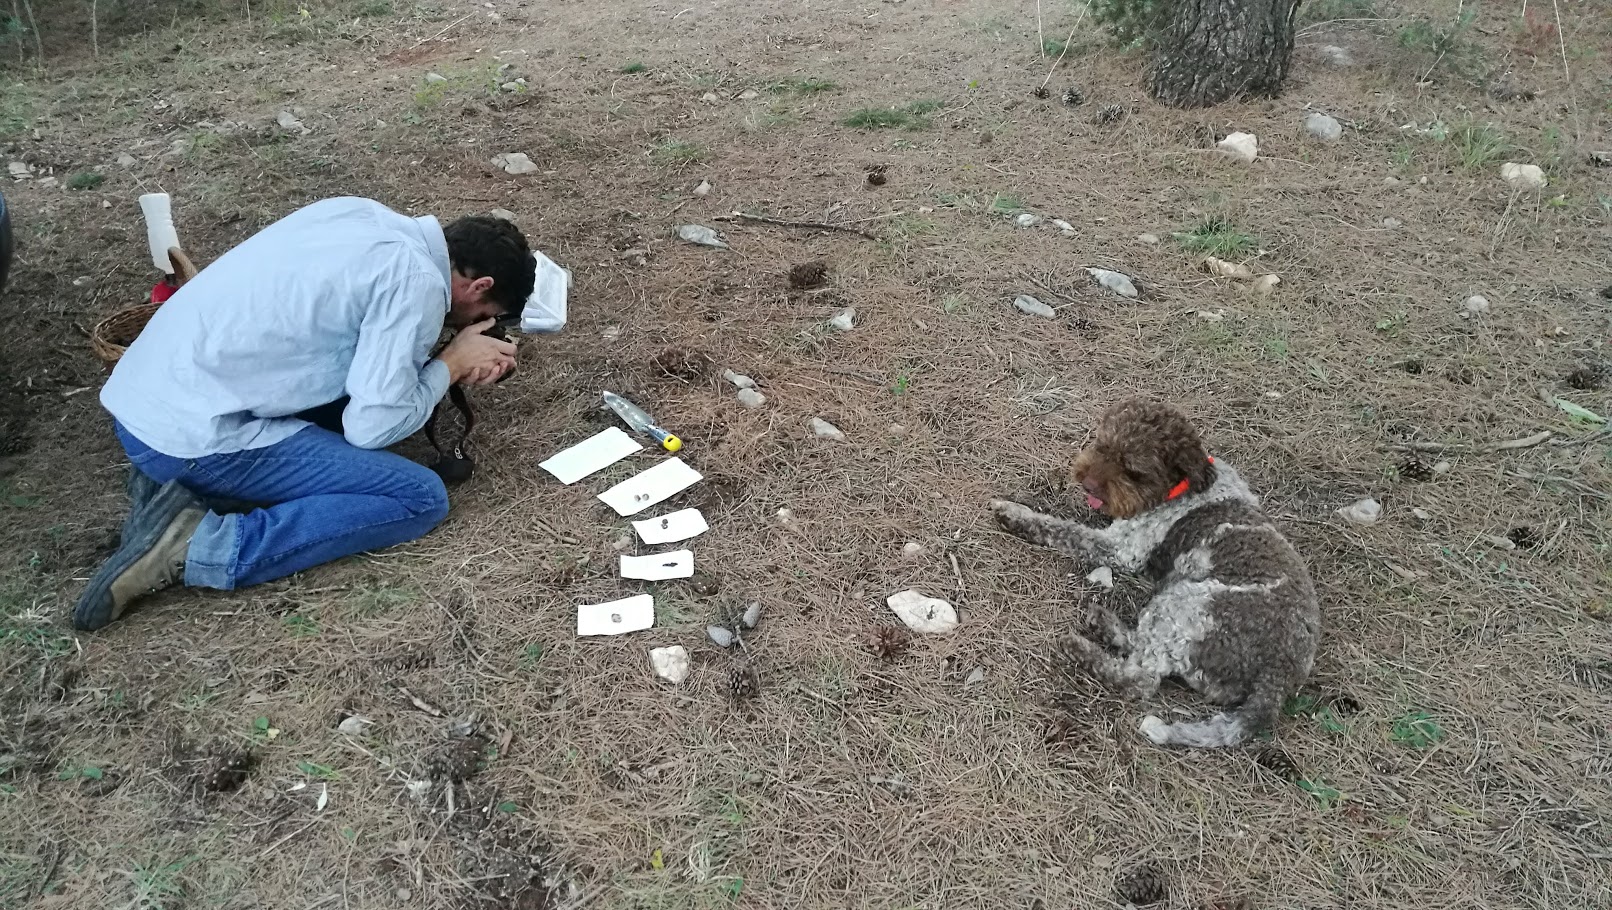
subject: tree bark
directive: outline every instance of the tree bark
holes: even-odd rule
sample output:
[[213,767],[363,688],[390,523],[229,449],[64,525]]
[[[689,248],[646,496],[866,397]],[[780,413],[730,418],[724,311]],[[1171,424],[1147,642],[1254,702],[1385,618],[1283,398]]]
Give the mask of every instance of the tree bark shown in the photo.
[[1289,71],[1294,46],[1296,14],[1300,0],[1177,0],[1170,20],[1157,42],[1150,73],[1150,91],[1161,103],[1180,108],[1198,108],[1246,97],[1276,97],[1280,93]]

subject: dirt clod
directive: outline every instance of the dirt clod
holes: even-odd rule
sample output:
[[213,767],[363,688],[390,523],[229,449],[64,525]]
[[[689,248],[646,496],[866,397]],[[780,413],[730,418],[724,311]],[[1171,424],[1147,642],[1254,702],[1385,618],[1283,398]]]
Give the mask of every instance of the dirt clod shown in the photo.
[[1145,906],[1160,902],[1168,896],[1169,888],[1168,876],[1160,865],[1154,862],[1149,862],[1118,877],[1115,884],[1115,893],[1120,902],[1141,906]]
[[1605,383],[1608,371],[1604,364],[1584,364],[1568,373],[1564,380],[1572,388],[1583,391],[1591,391],[1600,389]]
[[803,290],[819,287],[827,283],[829,271],[827,264],[819,259],[793,266],[788,273],[788,282],[791,287],[798,290]]
[[883,164],[871,165],[867,170],[867,174],[866,179],[868,184],[872,186],[882,186],[886,184],[888,178],[887,174],[888,166]]
[[1534,549],[1540,546],[1542,542],[1539,532],[1535,528],[1528,526],[1520,526],[1511,529],[1507,534],[1507,538],[1520,549]]
[[654,356],[649,365],[653,374],[658,377],[666,377],[691,382],[703,379],[710,373],[713,365],[712,359],[702,351],[677,348],[669,348]]
[[456,783],[465,781],[475,775],[480,768],[487,744],[486,740],[479,735],[451,738],[436,748],[426,760],[426,775],[432,779]]

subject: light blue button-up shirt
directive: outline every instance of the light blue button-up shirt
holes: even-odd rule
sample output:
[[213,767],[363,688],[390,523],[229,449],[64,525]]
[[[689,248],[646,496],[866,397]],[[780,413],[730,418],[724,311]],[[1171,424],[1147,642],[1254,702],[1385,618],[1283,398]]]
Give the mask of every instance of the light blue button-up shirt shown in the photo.
[[389,446],[420,430],[450,384],[447,366],[428,357],[442,331],[450,303],[450,263],[442,229],[434,217],[406,217],[368,199],[338,198],[316,202],[274,223],[217,259],[164,303],[117,364],[101,395],[102,404],[136,438],[169,457],[192,458],[264,447],[288,438],[308,424],[289,415],[350,395],[343,417],[345,436],[355,446],[371,449]]

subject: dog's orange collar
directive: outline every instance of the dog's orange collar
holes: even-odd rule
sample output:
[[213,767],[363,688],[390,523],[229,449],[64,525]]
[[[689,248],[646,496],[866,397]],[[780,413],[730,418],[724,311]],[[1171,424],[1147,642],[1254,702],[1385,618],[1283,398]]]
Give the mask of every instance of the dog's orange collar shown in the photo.
[[[1166,497],[1166,501],[1171,501],[1180,497],[1186,494],[1190,488],[1190,481],[1187,479],[1182,479],[1179,483],[1172,488]],[[1211,455],[1208,459],[1209,463],[1214,464],[1214,459]]]

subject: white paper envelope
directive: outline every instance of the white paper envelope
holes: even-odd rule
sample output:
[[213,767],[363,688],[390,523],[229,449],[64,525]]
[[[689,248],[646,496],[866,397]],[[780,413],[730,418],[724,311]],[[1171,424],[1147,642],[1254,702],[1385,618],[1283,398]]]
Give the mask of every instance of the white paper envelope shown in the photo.
[[633,526],[644,543],[652,545],[682,541],[706,532],[709,527],[701,512],[695,508],[689,508],[656,518],[634,521]]
[[577,633],[579,637],[622,634],[652,628],[654,621],[654,604],[652,595],[644,594],[602,604],[578,606],[577,623]]
[[678,458],[670,458],[620,483],[601,494],[597,497],[615,510],[621,516],[628,516],[654,506],[703,479],[698,472]]
[[642,445],[617,427],[612,427],[558,453],[540,464],[541,468],[554,476],[563,484],[571,484],[600,470],[621,459],[642,449]]
[[619,560],[622,578],[638,579],[653,581],[692,577],[694,570],[694,559],[691,550],[684,549],[661,554],[655,554],[643,556],[632,556],[622,555]]

